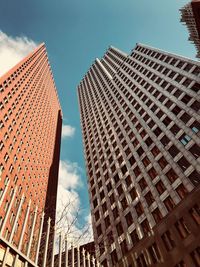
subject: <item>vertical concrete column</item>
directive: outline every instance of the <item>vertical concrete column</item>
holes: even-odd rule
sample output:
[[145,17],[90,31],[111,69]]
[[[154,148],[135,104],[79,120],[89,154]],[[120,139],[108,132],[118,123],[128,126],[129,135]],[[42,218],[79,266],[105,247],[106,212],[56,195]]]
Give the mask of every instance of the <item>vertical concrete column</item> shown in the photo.
[[47,254],[48,250],[49,237],[50,231],[51,220],[49,217],[47,224],[47,230],[46,237],[45,246],[43,260],[43,265],[41,266],[46,267]]
[[86,262],[85,255],[85,251],[84,247],[82,251],[83,259],[83,267],[86,267]]
[[80,267],[80,249],[78,244],[77,249],[77,267]]
[[95,259],[93,255],[92,257],[92,261],[93,267],[95,267]]
[[[29,213],[30,212],[31,200],[30,200],[28,204],[25,217],[23,225],[21,234],[18,246],[18,248],[21,252],[22,241],[23,241],[24,234],[27,224]],[[12,266],[16,267],[17,266],[17,262],[19,257],[18,254],[15,256],[14,265]]]
[[59,262],[58,267],[61,267],[62,263],[62,234],[60,231],[59,238]]
[[19,215],[21,210],[22,205],[24,201],[24,194],[23,194],[21,199],[20,202],[17,212],[13,226],[9,240],[9,242],[12,242],[13,236],[15,232],[16,226],[18,222]]
[[72,241],[71,246],[72,260],[72,267],[74,267],[74,245]]
[[67,236],[65,236],[65,267],[68,267],[68,245]]
[[37,246],[36,256],[35,260],[36,266],[38,264],[38,260],[40,247],[41,242],[42,232],[44,221],[44,217],[45,213],[43,212],[42,214],[40,226],[39,234]]
[[54,224],[53,237],[53,243],[52,248],[51,263],[51,267],[54,267],[54,260],[55,246],[55,241],[56,231],[56,227]]
[[34,218],[33,219],[31,231],[30,238],[27,251],[27,257],[29,257],[32,243],[33,236],[36,222],[37,214],[38,207],[36,206],[34,213]]
[[8,182],[5,186],[4,191],[0,200],[0,207],[6,194],[8,189],[8,186],[10,182],[9,180]]
[[[31,201],[30,199],[26,210],[26,215],[24,220],[24,224],[23,225],[21,234],[18,246],[18,249],[21,250],[22,243],[24,235],[24,233],[26,229],[28,218],[30,210],[31,202]],[[12,266],[16,267],[17,266],[17,262],[19,257],[17,254],[15,257],[14,265]]]
[[88,267],[90,267],[91,263],[90,265],[90,255],[88,251],[87,254]]
[[2,235],[7,222],[8,216],[9,218],[10,213],[13,203],[17,190],[18,189],[17,186],[16,186],[13,194],[9,205],[4,218],[3,223],[0,230],[0,235]]

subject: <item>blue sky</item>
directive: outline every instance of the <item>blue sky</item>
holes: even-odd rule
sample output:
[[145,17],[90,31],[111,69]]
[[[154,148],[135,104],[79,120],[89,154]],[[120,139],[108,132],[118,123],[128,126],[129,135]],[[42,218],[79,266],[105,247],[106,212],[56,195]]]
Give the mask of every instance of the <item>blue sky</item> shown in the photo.
[[96,57],[102,57],[107,48],[112,45],[128,53],[132,50],[137,42],[143,43],[185,56],[194,58],[195,52],[193,45],[188,42],[188,33],[185,27],[179,22],[180,18],[179,9],[189,1],[182,0],[102,0],[17,0],[1,0],[0,15],[0,30],[9,36],[16,37],[25,36],[37,43],[45,42],[53,72],[64,116],[64,124],[68,124],[75,128],[74,136],[62,139],[61,158],[65,164],[72,164],[73,174],[78,175],[82,182],[82,187],[79,180],[68,190],[74,190],[79,193],[81,205],[86,209],[84,216],[88,213],[89,205],[86,183],[85,166],[83,156],[83,152],[76,87]]

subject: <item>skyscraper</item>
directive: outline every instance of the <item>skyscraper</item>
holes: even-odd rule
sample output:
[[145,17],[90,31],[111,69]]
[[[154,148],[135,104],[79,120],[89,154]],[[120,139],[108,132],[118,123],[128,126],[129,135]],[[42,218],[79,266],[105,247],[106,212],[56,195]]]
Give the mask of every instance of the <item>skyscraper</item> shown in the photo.
[[98,257],[103,266],[163,266],[167,267],[194,266],[199,266],[199,252],[200,236],[199,231],[200,219],[199,215],[200,171],[199,157],[200,153],[200,130],[199,115],[200,101],[199,97],[200,87],[200,63],[189,59],[140,44],[137,44],[134,50],[129,55],[111,46],[101,60],[96,59],[78,86],[78,91],[84,147],[84,152],[86,161],[94,237]]
[[196,57],[200,58],[200,11],[200,0],[192,0],[182,8],[180,9],[181,13],[181,22],[185,23],[188,29],[189,33],[189,41],[191,41],[195,45],[197,52],[197,53]]
[[57,93],[46,51],[44,44],[41,44],[38,48],[26,57],[8,72],[0,78],[0,176],[0,240],[1,248],[6,247],[7,241],[30,259],[34,261],[37,253],[39,253],[38,239],[40,234],[42,215],[43,210],[47,219],[50,215],[54,224],[55,216],[57,187],[62,119],[62,115]]

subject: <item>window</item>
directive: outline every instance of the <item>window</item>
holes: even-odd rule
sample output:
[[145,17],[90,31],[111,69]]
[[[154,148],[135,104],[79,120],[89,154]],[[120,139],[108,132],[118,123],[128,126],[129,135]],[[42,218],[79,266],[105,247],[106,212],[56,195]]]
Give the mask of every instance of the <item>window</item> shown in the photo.
[[123,175],[127,172],[127,168],[125,164],[124,166],[122,166],[121,170],[123,174]]
[[96,229],[97,229],[97,233],[99,237],[102,233],[101,224],[99,224]]
[[128,147],[125,151],[126,155],[128,156],[131,152],[130,148]]
[[179,151],[176,146],[172,145],[168,150],[170,154],[173,158],[177,156],[179,152]]
[[135,207],[136,212],[138,216],[138,217],[142,215],[144,211],[143,208],[142,204],[139,202],[138,203]]
[[179,139],[181,143],[185,146],[188,144],[191,139],[191,137],[185,134],[181,135],[181,137]]
[[130,235],[133,245],[134,245],[135,243],[136,245],[139,240],[138,234],[137,234],[136,230],[133,230],[133,233],[132,231]]
[[200,107],[200,102],[198,102],[197,100],[193,102],[194,103],[189,106],[197,112],[199,111]]
[[96,198],[95,200],[94,198],[93,204],[94,208],[96,208],[98,203]]
[[172,211],[175,206],[174,202],[170,196],[168,196],[164,201],[164,203],[168,211]]
[[155,200],[151,192],[150,191],[144,196],[146,201],[149,207]]
[[180,128],[175,124],[170,128],[171,132],[175,135],[179,133],[178,132],[180,131]]
[[122,208],[125,210],[128,206],[128,204],[125,196],[121,201]]
[[182,218],[176,222],[175,225],[176,228],[181,238],[186,238],[190,233],[190,231],[187,226],[183,218]]
[[99,243],[100,256],[101,255],[105,252],[105,246],[103,241]]
[[163,218],[161,213],[159,209],[160,208],[156,208],[152,213],[153,216],[156,223],[159,223],[162,219]]
[[133,219],[131,213],[129,212],[125,217],[128,227],[131,225],[132,225],[133,221]]
[[135,188],[134,187],[129,191],[131,192],[129,192],[132,200],[134,201],[137,196],[137,194]]
[[180,118],[185,124],[191,119],[191,116],[189,115],[185,112],[184,113]]
[[126,240],[122,241],[121,245],[120,243],[122,254],[124,255],[128,252],[128,248],[126,242]]
[[137,151],[138,155],[141,156],[142,156],[142,155],[144,152],[143,148],[141,146]]
[[178,177],[178,176],[174,171],[173,169],[170,169],[166,174],[167,177],[172,184]]
[[188,177],[194,185],[198,185],[200,182],[200,175],[195,169]]
[[110,225],[110,219],[108,215],[105,219],[105,225],[107,229]]
[[162,195],[162,193],[164,193],[166,189],[162,181],[161,180],[155,185],[157,190],[160,195]]
[[111,205],[115,202],[115,198],[113,193],[112,195],[111,193],[110,200]]
[[103,213],[105,213],[107,210],[107,205],[105,201],[102,206]]
[[198,247],[190,253],[191,257],[192,260],[195,265],[194,267],[199,267],[200,265],[200,247]]
[[131,166],[136,162],[134,157],[132,155],[129,160],[129,162]]
[[181,101],[187,105],[188,103],[192,98],[193,97],[191,97],[187,94],[185,94],[181,99]]
[[97,222],[100,217],[99,211],[96,211],[95,214],[95,219]]
[[181,199],[184,199],[188,193],[187,189],[185,188],[183,184],[179,185],[176,189],[176,191]]
[[164,135],[161,140],[160,140],[163,145],[166,146],[167,146],[170,141],[170,139],[165,135]]
[[176,116],[180,113],[182,109],[180,107],[176,106],[172,109],[172,111]]
[[196,144],[194,144],[189,150],[191,153],[196,159],[200,157],[200,147]]
[[190,127],[194,133],[198,133],[200,130],[200,123],[196,121],[194,121]]
[[119,175],[117,174],[113,177],[116,184],[117,184],[120,179],[119,180]]
[[148,235],[150,231],[150,227],[148,222],[146,218],[141,224],[141,225],[144,235]]
[[140,175],[141,173],[141,171],[139,167],[137,165],[133,170],[134,173],[136,177]]
[[[111,257],[112,263],[113,265],[117,264],[118,260],[118,258],[116,250],[113,250],[111,253]],[[104,264],[103,266],[105,266]]]
[[161,237],[167,251],[169,251],[173,249],[175,247],[175,243],[173,239],[170,231],[166,231]]
[[184,261],[181,261],[174,266],[175,267],[187,267],[187,266]]
[[123,234],[123,229],[120,221],[116,226],[117,232],[119,236]]
[[183,155],[178,161],[177,163],[184,172],[190,165],[190,164]]
[[118,218],[119,214],[118,209],[116,206],[113,210],[113,215],[114,219]]
[[197,225],[200,225],[200,209],[198,205],[196,203],[189,211],[190,214],[194,221]]
[[195,92],[197,93],[200,89],[200,84],[196,83],[190,88],[190,89]]
[[142,161],[145,167],[146,167],[151,163],[148,157],[146,156]]
[[155,158],[160,152],[160,151],[157,146],[154,146],[151,151]]
[[146,180],[143,178],[138,182],[140,186],[140,187],[142,190],[143,191],[147,186]]
[[148,266],[145,258],[143,254],[140,254],[136,260],[137,264],[138,267],[147,267]]
[[112,189],[112,186],[110,181],[107,185],[107,189],[109,193]]
[[158,161],[159,164],[162,169],[164,169],[168,164],[168,163],[164,157],[162,156]]
[[150,255],[153,262],[154,263],[156,263],[160,261],[161,260],[161,256],[158,248],[156,243],[153,243],[152,246],[151,245],[148,249]]
[[149,136],[145,141],[146,145],[149,147],[153,142],[151,138]]
[[157,173],[155,169],[154,168],[153,166],[148,172],[148,173],[152,180],[153,180],[157,177]]
[[128,188],[132,183],[131,178],[129,174],[125,179],[126,185]]
[[102,191],[101,190],[100,195],[101,201],[105,196],[104,191]]

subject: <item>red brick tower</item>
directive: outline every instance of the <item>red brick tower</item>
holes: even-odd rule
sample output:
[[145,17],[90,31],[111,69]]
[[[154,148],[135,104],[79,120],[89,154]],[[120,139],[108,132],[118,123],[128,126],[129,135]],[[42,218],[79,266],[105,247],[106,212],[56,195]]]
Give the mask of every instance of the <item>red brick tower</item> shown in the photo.
[[0,236],[5,242],[8,241],[34,261],[37,253],[39,233],[41,228],[42,211],[45,211],[46,217],[51,216],[54,222],[55,216],[60,146],[62,118],[61,110],[56,89],[44,44],[42,44],[3,76],[0,79]]

